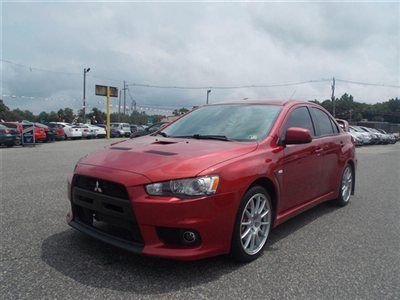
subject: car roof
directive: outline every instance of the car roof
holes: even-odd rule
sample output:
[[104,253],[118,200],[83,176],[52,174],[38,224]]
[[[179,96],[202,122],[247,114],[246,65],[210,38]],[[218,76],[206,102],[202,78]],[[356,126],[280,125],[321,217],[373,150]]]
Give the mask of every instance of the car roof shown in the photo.
[[313,102],[298,100],[286,100],[282,99],[280,100],[238,100],[219,102],[211,104],[210,105],[234,104],[252,104],[271,105],[277,105],[282,106],[300,104],[314,104]]

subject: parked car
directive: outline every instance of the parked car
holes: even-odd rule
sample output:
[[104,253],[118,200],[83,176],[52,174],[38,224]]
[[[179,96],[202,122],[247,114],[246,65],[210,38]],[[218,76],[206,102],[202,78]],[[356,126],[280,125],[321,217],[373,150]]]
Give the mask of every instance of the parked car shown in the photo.
[[364,145],[364,143],[362,137],[355,132],[351,130],[350,129],[348,133],[351,135],[356,146],[360,146]]
[[82,137],[82,130],[81,132],[80,128],[74,128],[72,124],[63,122],[49,122],[52,124],[58,124],[62,126],[64,131],[65,137],[65,139],[81,139]]
[[354,126],[349,126],[349,132],[354,138],[359,140],[360,142],[361,140],[362,145],[368,145],[373,144],[372,137],[370,134],[364,131],[360,128],[358,128]]
[[142,125],[138,125],[132,124],[130,125],[131,133],[132,134],[133,134],[137,132],[141,132],[145,130],[145,129]]
[[5,126],[0,124],[0,145],[4,145],[8,147],[12,147],[16,144],[16,140],[19,138],[19,134],[17,130],[12,128],[9,128]]
[[393,134],[387,133],[385,130],[381,129],[377,129],[378,131],[387,136],[388,140],[390,144],[395,144],[397,141],[396,136]]
[[[15,129],[18,133],[20,137],[16,142],[18,146],[21,142],[22,128],[24,123],[30,123],[31,125],[31,122],[27,121],[18,122],[14,121],[16,122],[2,122],[1,124],[9,128],[11,128]],[[44,128],[38,126],[34,124],[34,128],[35,142],[41,142],[45,141],[47,137]]]
[[140,131],[133,132],[130,137],[133,138],[139,137],[142,136],[148,135],[157,131],[162,127],[167,125],[169,123],[167,122],[161,122],[153,124],[149,127],[146,127],[144,130]]
[[370,133],[373,137],[373,138],[376,142],[376,144],[384,144],[384,139],[382,135],[378,132],[375,131],[370,128],[362,126],[359,126],[361,129],[365,131]]
[[35,122],[34,125],[39,128],[41,128],[44,130],[46,137],[43,141],[44,142],[50,142],[55,141],[57,134],[55,129],[46,125],[39,123]]
[[86,124],[89,128],[93,130],[94,134],[94,137],[97,138],[102,138],[106,137],[106,129],[102,127],[95,125]]
[[15,140],[14,144],[18,146],[21,145],[21,141],[22,125],[18,122],[1,122],[0,124],[10,129],[12,129],[17,133],[17,137],[19,137]]
[[352,126],[350,127],[354,128],[359,131],[362,132],[370,137],[371,140],[370,144],[378,144],[380,143],[380,139],[378,135],[370,131],[364,127],[360,126]]
[[110,126],[118,131],[120,137],[129,137],[131,134],[131,129],[129,124],[127,123],[111,123]]
[[113,144],[84,157],[75,166],[73,177],[69,177],[68,194],[72,209],[67,215],[67,222],[74,228],[97,239],[132,252],[175,259],[191,260],[230,253],[232,257],[240,261],[251,261],[260,256],[272,229],[292,217],[324,201],[334,200],[337,205],[344,206],[348,204],[354,189],[357,162],[354,145],[350,135],[340,130],[334,118],[324,109],[315,103],[295,101],[244,101],[209,105],[198,108],[150,135]]
[[[110,138],[120,137],[120,133],[118,129],[115,128],[110,126]],[[96,125],[102,128],[104,128],[104,129],[106,133],[106,125],[104,124],[100,124]]]
[[62,125],[61,124],[49,123],[44,124],[50,128],[54,129],[55,133],[55,140],[60,141],[65,139],[65,133]]
[[93,128],[89,127],[89,125],[85,124],[75,124],[71,127],[74,128],[78,128],[82,133],[82,138],[90,139],[95,137],[95,133]]

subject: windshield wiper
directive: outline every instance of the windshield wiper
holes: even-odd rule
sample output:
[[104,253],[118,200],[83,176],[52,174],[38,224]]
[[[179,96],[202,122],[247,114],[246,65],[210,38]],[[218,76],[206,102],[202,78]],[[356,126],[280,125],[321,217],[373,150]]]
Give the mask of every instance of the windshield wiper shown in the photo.
[[192,134],[194,135],[184,136],[173,136],[171,137],[180,138],[185,138],[202,139],[218,140],[225,141],[231,141],[231,139],[230,139],[224,135],[208,135],[196,134]]

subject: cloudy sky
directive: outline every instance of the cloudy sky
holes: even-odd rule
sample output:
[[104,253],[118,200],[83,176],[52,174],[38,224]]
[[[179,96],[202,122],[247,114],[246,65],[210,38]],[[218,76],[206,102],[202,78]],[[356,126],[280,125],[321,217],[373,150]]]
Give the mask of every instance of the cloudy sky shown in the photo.
[[[82,104],[82,73],[84,67],[91,67],[87,80],[87,98],[89,106],[104,107],[104,98],[94,96],[94,84],[101,84],[122,87],[122,82],[172,86],[218,86],[265,85],[335,78],[361,82],[400,85],[400,3],[107,3],[2,3],[1,11],[2,19],[2,99],[12,108],[18,107],[36,112],[69,106],[77,110]],[[244,98],[255,99],[286,98],[325,100],[330,97],[330,82],[326,81],[284,87],[229,89],[211,89],[210,102]],[[175,107],[199,105],[205,102],[206,89],[185,90],[148,88],[131,85],[127,96],[128,104],[133,97],[141,107],[171,109]],[[386,100],[400,95],[400,88],[368,86],[337,82],[336,94],[351,93],[356,100],[372,103]]]

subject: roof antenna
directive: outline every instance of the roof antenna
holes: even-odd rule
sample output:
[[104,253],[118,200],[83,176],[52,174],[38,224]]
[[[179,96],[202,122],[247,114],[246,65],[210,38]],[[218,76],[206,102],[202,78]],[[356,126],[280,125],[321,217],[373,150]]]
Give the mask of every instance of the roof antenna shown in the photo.
[[295,94],[297,90],[294,90],[294,91],[291,96],[290,95],[289,101],[293,99],[293,97]]

